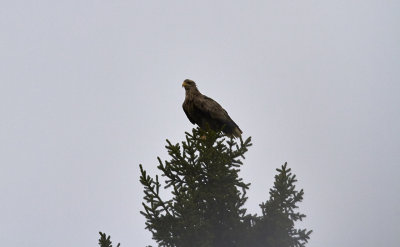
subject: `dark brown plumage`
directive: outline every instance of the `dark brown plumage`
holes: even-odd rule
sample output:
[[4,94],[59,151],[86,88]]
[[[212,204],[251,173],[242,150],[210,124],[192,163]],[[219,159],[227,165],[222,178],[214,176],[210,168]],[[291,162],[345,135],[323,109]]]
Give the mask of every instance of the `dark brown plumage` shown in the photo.
[[232,120],[228,114],[217,102],[210,98],[200,93],[197,87],[195,82],[187,78],[182,85],[185,89],[186,93],[185,100],[183,103],[183,109],[192,124],[197,124],[201,128],[206,130],[210,128],[215,131],[222,130],[227,136],[232,137],[240,137],[242,132],[238,125]]

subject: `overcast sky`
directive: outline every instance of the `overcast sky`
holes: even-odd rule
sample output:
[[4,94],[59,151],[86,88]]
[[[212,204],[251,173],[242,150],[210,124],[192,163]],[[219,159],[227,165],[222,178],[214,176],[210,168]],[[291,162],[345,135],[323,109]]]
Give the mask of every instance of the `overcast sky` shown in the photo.
[[143,190],[139,182],[139,162],[153,175],[157,174],[157,155],[166,160],[165,139],[178,143],[192,127],[181,107],[184,97],[182,81],[187,78],[195,80],[201,92],[218,101],[227,111],[244,132],[244,137],[252,136],[254,145],[248,152],[241,174],[251,185],[247,207],[250,213],[260,213],[258,204],[266,200],[277,168],[287,161],[299,180],[298,187],[306,191],[299,210],[307,215],[301,226],[314,230],[308,247],[398,246],[400,239],[400,64],[400,1],[217,1],[101,1],[64,0],[60,1],[2,1],[0,11],[0,241],[3,246],[97,246],[98,230],[111,234],[113,242],[121,242],[122,247],[154,244],[150,233],[145,230],[145,218],[140,214]]

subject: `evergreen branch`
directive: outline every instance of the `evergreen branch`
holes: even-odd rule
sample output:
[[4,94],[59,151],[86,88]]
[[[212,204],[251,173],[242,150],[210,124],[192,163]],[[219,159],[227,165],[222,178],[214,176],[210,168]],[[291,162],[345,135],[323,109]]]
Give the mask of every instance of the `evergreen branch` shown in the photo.
[[153,180],[146,172],[143,168],[140,164],[140,169],[141,173],[140,182],[144,185],[145,189],[144,190],[145,194],[144,198],[149,204],[150,202],[151,207],[148,206],[143,203],[146,213],[140,212],[145,215],[149,215],[158,216],[159,212],[158,214],[157,207],[162,207],[164,212],[168,215],[172,216],[167,205],[165,204],[169,204],[169,201],[164,202],[160,197],[159,194],[159,187],[161,186],[158,180],[158,176],[156,176],[156,181]]
[[[99,243],[100,247],[113,247],[112,245],[112,241],[110,240],[110,236],[107,237],[107,235],[105,233],[99,232],[100,236],[101,236],[99,240]],[[120,247],[120,243],[118,243],[116,247]]]

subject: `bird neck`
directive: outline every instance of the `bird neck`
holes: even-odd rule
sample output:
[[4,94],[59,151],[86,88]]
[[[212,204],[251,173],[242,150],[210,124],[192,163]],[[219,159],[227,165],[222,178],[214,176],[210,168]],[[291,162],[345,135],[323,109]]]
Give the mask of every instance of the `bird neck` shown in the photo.
[[193,95],[197,95],[201,94],[197,88],[198,87],[194,87],[190,88],[188,91],[187,89],[187,94]]

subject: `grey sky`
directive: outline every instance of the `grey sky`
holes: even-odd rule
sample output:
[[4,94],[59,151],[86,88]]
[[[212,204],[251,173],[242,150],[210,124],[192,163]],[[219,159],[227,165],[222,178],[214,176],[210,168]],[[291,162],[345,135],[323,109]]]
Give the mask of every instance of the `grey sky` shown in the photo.
[[400,239],[400,184],[398,180],[400,160],[400,1],[223,1],[108,1],[70,1],[3,1],[0,10],[0,199],[0,242],[5,246],[96,246],[99,230],[105,231],[124,246],[143,246],[153,244],[150,233],[144,230],[144,218],[139,214],[143,193],[139,180],[139,162],[152,174],[156,174],[157,156],[167,158],[164,146],[167,138],[174,142],[183,140],[184,132],[193,128],[180,107],[185,95],[180,83],[187,78],[195,80],[201,92],[219,101],[244,132],[245,137],[252,136],[254,145],[249,151],[241,174],[251,185],[247,207],[251,213],[260,213],[258,204],[266,200],[277,168],[286,161],[299,179],[298,186],[305,189],[305,198],[299,209],[308,215],[303,225],[314,230],[308,247],[398,246]]

